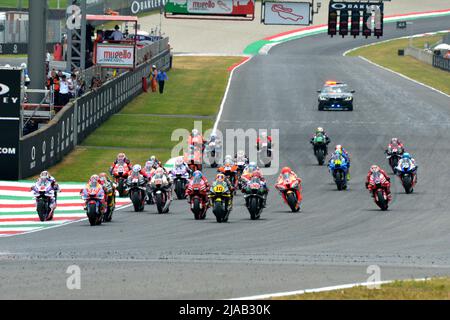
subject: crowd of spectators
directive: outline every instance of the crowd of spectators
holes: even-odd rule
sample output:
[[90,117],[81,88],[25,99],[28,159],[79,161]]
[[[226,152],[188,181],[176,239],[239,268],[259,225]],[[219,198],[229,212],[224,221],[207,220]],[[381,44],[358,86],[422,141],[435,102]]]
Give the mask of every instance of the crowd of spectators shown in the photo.
[[53,69],[48,73],[46,85],[47,90],[53,90],[53,104],[56,106],[64,106],[71,100],[69,99],[74,99],[84,94],[85,90],[85,84],[83,80],[79,78],[78,73],[74,72],[70,74],[65,73]]

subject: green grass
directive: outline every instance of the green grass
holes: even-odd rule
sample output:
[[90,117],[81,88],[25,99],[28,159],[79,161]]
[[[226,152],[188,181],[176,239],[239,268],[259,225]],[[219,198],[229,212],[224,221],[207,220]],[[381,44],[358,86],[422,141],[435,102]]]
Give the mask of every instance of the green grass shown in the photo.
[[[93,146],[132,148],[163,149],[171,148],[178,142],[171,142],[171,134],[175,129],[182,128],[190,130],[194,127],[194,119],[178,118],[165,118],[148,116],[134,115],[116,115],[113,116],[85,140],[82,145]],[[214,121],[202,119],[203,125],[203,129],[208,129],[212,127]]]
[[[0,6],[1,7],[7,7],[18,8],[19,0],[2,0]],[[49,0],[48,3],[49,8],[57,8],[57,0]],[[22,0],[22,7],[24,8],[28,8],[29,4],[29,0]],[[65,0],[60,0],[60,8],[65,8],[67,3],[67,1]]]
[[308,293],[301,295],[297,295],[275,298],[278,300],[450,300],[450,278],[440,278],[426,281],[398,281],[388,284],[382,285],[380,289],[369,289],[365,287],[357,287],[348,289],[331,291],[318,293]]
[[[106,149],[97,147],[87,147],[79,146],[67,156],[63,161],[49,169],[52,175],[56,176],[59,181],[82,182],[87,181],[92,174],[108,171],[109,167],[115,158],[118,152],[125,151],[126,155],[135,163],[144,163],[152,154],[154,150],[134,149]],[[170,158],[170,150],[154,152],[161,158],[166,159]]]
[[0,54],[0,58],[26,58],[29,56],[26,54]]
[[142,114],[146,113],[167,114],[184,114],[207,115],[213,115],[217,113],[224,91],[228,78],[227,68],[242,59],[234,57],[175,57],[174,63],[174,67],[168,75],[169,79],[166,83],[165,92],[162,96],[157,99],[148,99],[148,95],[142,95],[137,98],[132,105],[123,110],[122,113],[129,113]]
[[[84,140],[82,144],[64,158],[62,162],[50,168],[49,171],[60,181],[85,181],[94,173],[106,171],[119,152],[125,152],[132,162],[142,164],[153,154],[163,161],[170,159],[172,147],[179,142],[170,140],[174,129],[185,129],[190,131],[194,125],[194,121],[202,121],[202,131],[212,128],[214,119],[224,93],[229,73],[227,68],[243,58],[203,57],[174,57],[173,68],[168,74],[169,78],[163,95],[149,92],[141,95],[126,106],[120,113],[113,116]],[[153,114],[168,114],[162,118]],[[210,118],[198,117],[209,114]],[[178,116],[181,114],[190,114],[190,116]],[[209,69],[204,69],[207,64]]]
[[[414,58],[407,56],[398,56],[398,49],[403,49],[408,46],[409,40],[407,39],[400,39],[359,49],[348,54],[351,56],[362,56],[378,64],[390,69],[442,91],[450,95],[450,72],[444,71],[422,62]],[[432,36],[430,37],[416,38],[413,43],[415,47],[422,48],[426,42],[432,44],[438,41],[441,36]]]

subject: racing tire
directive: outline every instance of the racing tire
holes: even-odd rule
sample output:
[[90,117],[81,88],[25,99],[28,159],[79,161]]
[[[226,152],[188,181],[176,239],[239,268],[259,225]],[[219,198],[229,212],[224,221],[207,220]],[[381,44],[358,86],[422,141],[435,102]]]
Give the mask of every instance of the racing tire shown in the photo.
[[98,221],[97,212],[97,208],[96,204],[89,204],[87,209],[87,213],[90,225],[93,226],[97,225],[97,219]]
[[48,205],[45,200],[41,199],[40,199],[37,204],[37,211],[40,221],[42,222],[46,221],[48,213],[48,209],[47,207]]

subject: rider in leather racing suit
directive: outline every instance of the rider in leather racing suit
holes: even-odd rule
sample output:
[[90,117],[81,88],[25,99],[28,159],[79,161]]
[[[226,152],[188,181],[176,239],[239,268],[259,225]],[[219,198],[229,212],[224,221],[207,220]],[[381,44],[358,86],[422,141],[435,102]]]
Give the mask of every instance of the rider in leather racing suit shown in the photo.
[[392,197],[390,187],[391,183],[390,182],[390,178],[386,172],[378,166],[376,165],[372,165],[366,177],[366,180],[365,185],[367,190],[370,182],[370,179],[373,173],[378,172],[383,176],[386,178],[386,182],[384,186],[386,188],[386,192],[390,200]]

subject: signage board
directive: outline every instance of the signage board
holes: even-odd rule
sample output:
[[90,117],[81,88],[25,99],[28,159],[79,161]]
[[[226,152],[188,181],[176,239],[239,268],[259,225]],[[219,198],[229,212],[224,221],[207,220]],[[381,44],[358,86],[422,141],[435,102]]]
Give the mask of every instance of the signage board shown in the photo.
[[135,54],[134,45],[111,44],[107,43],[103,44],[99,43],[96,47],[96,64],[97,64],[103,67],[120,68],[134,68]]
[[269,25],[309,25],[311,21],[311,4],[308,2],[285,2],[265,1],[264,6],[263,23]]

